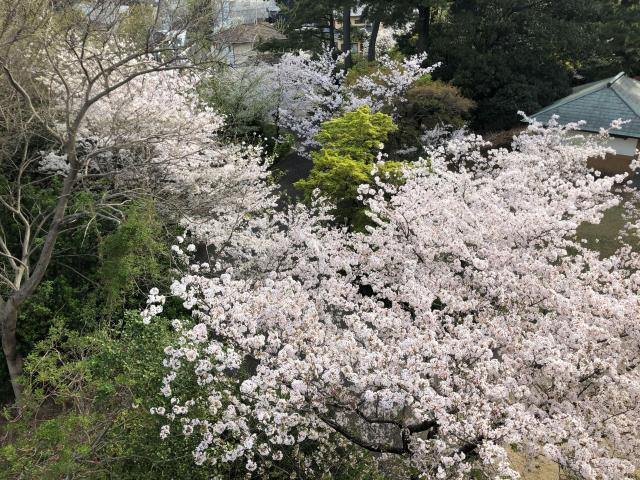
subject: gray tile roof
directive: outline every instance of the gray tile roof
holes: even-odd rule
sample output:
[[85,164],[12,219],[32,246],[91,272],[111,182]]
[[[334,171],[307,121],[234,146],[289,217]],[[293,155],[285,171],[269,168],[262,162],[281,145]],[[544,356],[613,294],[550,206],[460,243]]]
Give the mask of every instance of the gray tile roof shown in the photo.
[[640,138],[640,82],[628,77],[623,72],[614,77],[585,85],[575,88],[572,94],[560,100],[532,115],[530,117],[544,123],[548,122],[553,115],[558,115],[561,123],[568,123],[583,120],[588,122],[579,129],[584,131],[597,132],[602,128],[608,128],[613,120],[620,119],[631,121],[623,126],[621,130],[615,130],[610,133],[617,136]]

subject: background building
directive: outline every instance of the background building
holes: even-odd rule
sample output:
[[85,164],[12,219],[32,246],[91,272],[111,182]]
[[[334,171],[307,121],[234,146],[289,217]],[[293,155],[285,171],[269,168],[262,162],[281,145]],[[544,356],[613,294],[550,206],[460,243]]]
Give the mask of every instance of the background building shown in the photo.
[[274,0],[220,0],[218,20],[213,27],[213,40],[214,48],[223,59],[231,65],[240,65],[249,63],[256,54],[256,45],[266,41],[287,39],[284,35],[276,30],[272,24],[280,13],[280,9]]
[[602,129],[609,129],[612,122],[619,119],[627,121],[620,130],[612,130],[610,134],[609,147],[615,150],[615,154],[609,154],[603,159],[599,158],[590,160],[589,166],[607,174],[617,174],[625,171],[631,173],[630,162],[635,157],[640,137],[640,82],[621,72],[616,76],[574,88],[572,94],[559,100],[531,116],[538,121],[546,123],[556,114],[562,124],[583,121],[586,122],[578,129],[583,132],[597,134]]
[[256,24],[262,22],[274,22],[280,10],[275,0],[219,0],[220,4],[220,14],[218,24],[213,28],[217,31],[239,25]]

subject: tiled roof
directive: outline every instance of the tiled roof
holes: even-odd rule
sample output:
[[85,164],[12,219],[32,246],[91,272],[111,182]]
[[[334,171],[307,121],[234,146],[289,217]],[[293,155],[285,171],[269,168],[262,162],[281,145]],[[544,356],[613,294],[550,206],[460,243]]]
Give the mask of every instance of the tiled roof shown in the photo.
[[556,102],[531,116],[533,118],[544,123],[548,122],[553,115],[558,115],[561,123],[576,122],[582,120],[587,121],[580,129],[584,131],[597,132],[602,128],[608,128],[611,122],[620,118],[631,121],[623,125],[621,130],[612,131],[612,135],[628,137],[640,138],[640,82],[620,73],[614,77],[575,88],[572,94]]
[[246,24],[238,25],[222,31],[214,35],[214,42],[220,44],[234,44],[249,43],[253,44],[269,40],[283,40],[288,38],[267,23],[257,23],[255,24]]

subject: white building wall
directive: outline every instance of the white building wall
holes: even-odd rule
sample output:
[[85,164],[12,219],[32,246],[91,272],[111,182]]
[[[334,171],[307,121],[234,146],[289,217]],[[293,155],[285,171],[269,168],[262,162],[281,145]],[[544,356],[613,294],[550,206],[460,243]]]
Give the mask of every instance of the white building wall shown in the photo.
[[[615,150],[616,154],[621,155],[633,157],[637,156],[636,155],[636,150],[638,147],[638,139],[632,138],[611,137],[605,142],[606,146]],[[588,132],[579,132],[585,135],[596,135],[596,134]]]
[[617,154],[621,155],[630,156],[635,156],[638,142],[638,140],[633,138],[620,138],[614,137],[608,140],[608,146],[616,150]]

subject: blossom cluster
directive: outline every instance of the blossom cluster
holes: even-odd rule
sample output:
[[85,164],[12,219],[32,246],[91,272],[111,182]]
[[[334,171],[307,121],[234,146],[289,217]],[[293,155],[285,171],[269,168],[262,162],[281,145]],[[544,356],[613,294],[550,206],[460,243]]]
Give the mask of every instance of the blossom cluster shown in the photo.
[[[488,150],[481,138],[460,133],[437,144],[426,159],[406,170],[403,185],[389,185],[377,177],[374,185],[360,187],[360,195],[370,210],[373,224],[366,233],[353,233],[329,224],[320,202],[318,214],[302,207],[266,218],[262,229],[253,231],[257,243],[248,269],[243,258],[212,266],[193,260],[188,272],[174,282],[171,292],[191,314],[191,321],[174,322],[178,340],[166,350],[165,404],[153,410],[168,420],[162,436],[177,430],[200,439],[194,454],[197,463],[243,462],[250,476],[282,459],[282,451],[290,446],[314,443],[314,459],[332,456],[337,438],[384,456],[398,455],[425,478],[466,479],[474,468],[494,478],[519,478],[508,462],[507,446],[546,456],[584,479],[628,479],[633,474],[640,451],[640,335],[636,320],[640,311],[640,256],[625,246],[606,259],[576,241],[576,229],[584,222],[598,223],[604,212],[622,200],[610,191],[626,177],[598,177],[587,169],[586,159],[605,152],[592,138],[578,138],[571,128],[552,124],[544,128],[536,124],[514,139],[512,148]],[[199,388],[186,392],[173,388],[177,380],[194,377]]]
[[265,82],[274,92],[274,96],[278,99],[273,112],[273,117],[277,124],[291,131],[302,140],[303,149],[315,146],[313,139],[324,121],[331,119],[342,108],[344,101],[341,85],[344,77],[344,72],[338,68],[338,63],[344,59],[343,54],[334,58],[333,52],[326,47],[315,59],[309,52],[285,53],[276,65],[262,66],[269,71]]
[[374,111],[386,111],[390,113],[395,112],[398,103],[406,102],[406,92],[419,79],[433,72],[440,64],[423,67],[427,59],[427,54],[420,54],[405,59],[401,62],[386,55],[380,59],[380,67],[372,73],[358,78],[355,83],[348,88],[349,102],[349,109],[354,109],[366,104]]
[[[80,176],[84,178],[109,178],[121,192],[144,190],[160,199],[159,206],[167,214],[173,217],[199,238],[221,246],[226,238],[237,238],[231,234],[257,211],[274,205],[273,188],[266,183],[270,161],[261,146],[229,143],[217,135],[224,123],[224,118],[211,108],[201,102],[196,89],[202,78],[196,75],[176,69],[162,70],[153,59],[142,58],[130,60],[101,80],[104,85],[93,84],[91,79],[100,78],[97,71],[105,66],[87,60],[82,66],[62,53],[55,63],[60,75],[51,75],[46,81],[52,96],[60,96],[53,109],[61,116],[78,114],[75,110],[83,106],[82,100],[98,94],[101,89],[128,79],[118,88],[99,98],[89,105],[79,126],[78,149],[82,156],[83,167]],[[66,156],[52,152],[43,152],[40,170],[64,175],[69,168]],[[120,58],[117,53],[101,52],[103,62],[117,64]]]
[[363,105],[367,105],[375,112],[383,110],[393,114],[397,104],[406,101],[405,95],[407,91],[417,80],[433,71],[438,65],[423,67],[427,55],[418,55],[399,61],[385,55],[380,60],[380,66],[371,73],[358,77],[354,83],[346,82],[345,72],[339,65],[344,59],[344,54],[338,55],[326,47],[316,58],[307,52],[285,53],[276,65],[262,64],[245,68],[252,70],[243,73],[248,77],[260,78],[260,82],[249,82],[259,86],[260,91],[251,95],[258,98],[269,98],[274,100],[271,116],[271,120],[280,126],[293,132],[301,142],[302,152],[317,145],[314,139],[322,123],[340,114],[357,109]]

